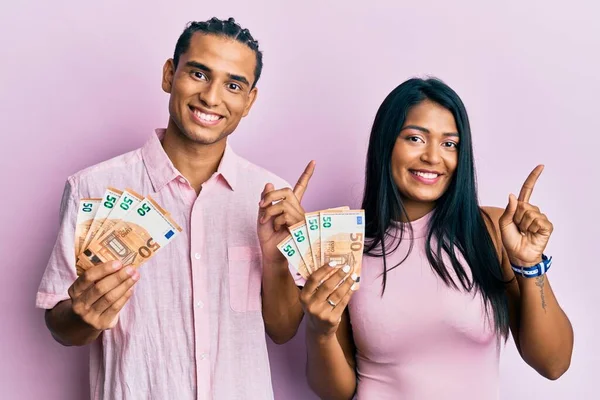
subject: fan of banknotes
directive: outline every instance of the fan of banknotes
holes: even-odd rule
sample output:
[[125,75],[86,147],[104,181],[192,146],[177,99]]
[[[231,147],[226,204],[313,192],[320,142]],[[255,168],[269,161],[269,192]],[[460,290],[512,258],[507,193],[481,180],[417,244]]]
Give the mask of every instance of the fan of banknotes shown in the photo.
[[355,273],[360,276],[364,243],[364,229],[365,225],[364,210],[351,210],[347,207],[305,213],[305,220],[297,223],[289,228],[290,235],[278,244],[278,249],[305,280],[318,268],[333,261],[339,266],[350,265]]
[[97,264],[115,260],[119,260],[126,266],[138,267],[146,261],[153,257],[155,253],[172,241],[181,231],[180,227],[171,217],[169,213],[160,206],[149,196],[143,197],[131,189],[121,190],[110,187],[105,191],[103,198],[85,198],[80,200],[77,218],[75,236],[75,250],[77,275],[81,275],[84,271]]

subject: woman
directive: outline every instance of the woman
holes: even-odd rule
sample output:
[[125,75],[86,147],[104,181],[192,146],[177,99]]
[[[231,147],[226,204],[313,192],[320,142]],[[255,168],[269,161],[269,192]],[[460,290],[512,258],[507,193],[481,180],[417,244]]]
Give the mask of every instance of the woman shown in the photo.
[[[545,273],[551,261],[543,253],[553,228],[546,216],[529,201],[535,183],[544,166],[537,166],[526,180],[518,199],[511,194],[506,210],[478,205],[470,127],[465,107],[456,93],[438,79],[410,79],[390,93],[379,109],[372,129],[367,157],[365,189],[363,203],[367,221],[365,251],[360,278],[349,271],[340,282],[339,274],[330,275],[331,267],[323,266],[308,279],[299,296],[307,318],[308,378],[311,388],[324,399],[452,399],[498,399],[498,370],[500,346],[510,332],[524,361],[548,379],[557,379],[568,369],[573,348],[573,334],[571,324],[557,302]],[[359,291],[354,283],[360,279]]]

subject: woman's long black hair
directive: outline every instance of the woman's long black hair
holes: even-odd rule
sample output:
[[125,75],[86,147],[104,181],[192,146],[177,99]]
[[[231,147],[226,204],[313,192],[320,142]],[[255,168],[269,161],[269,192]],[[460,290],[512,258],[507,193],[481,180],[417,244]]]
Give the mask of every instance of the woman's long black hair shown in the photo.
[[[442,258],[443,252],[448,256],[462,288],[469,292],[480,292],[484,300],[487,313],[492,308],[495,329],[498,334],[507,337],[509,322],[508,308],[505,287],[498,255],[483,217],[490,219],[479,206],[478,201],[471,131],[465,106],[455,91],[438,79],[419,79],[415,78],[402,83],[387,96],[377,112],[371,132],[366,163],[366,179],[362,207],[365,211],[367,244],[364,252],[370,256],[383,257],[383,279],[382,296],[385,290],[388,271],[398,266],[404,261],[388,269],[386,256],[397,249],[404,236],[404,228],[397,231],[388,229],[395,221],[408,220],[399,191],[393,179],[391,163],[393,149],[408,112],[412,107],[426,100],[434,102],[449,110],[454,116],[460,139],[457,167],[448,189],[437,202],[431,217],[426,243],[426,255],[432,267],[445,284],[458,290],[458,286],[450,274]],[[457,256],[458,250],[468,265],[462,265]],[[471,280],[467,274],[465,268],[471,268]]]

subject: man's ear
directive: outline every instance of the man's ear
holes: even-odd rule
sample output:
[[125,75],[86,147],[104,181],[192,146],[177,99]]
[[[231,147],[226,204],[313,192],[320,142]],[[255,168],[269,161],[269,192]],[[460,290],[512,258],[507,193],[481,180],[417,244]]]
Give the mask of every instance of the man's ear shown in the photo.
[[171,93],[174,75],[175,73],[175,67],[174,62],[172,58],[169,58],[165,63],[163,67],[162,86],[163,91],[167,93]]
[[258,88],[254,87],[250,92],[248,96],[248,98],[246,106],[242,115],[244,117],[246,117],[255,101],[258,93]]

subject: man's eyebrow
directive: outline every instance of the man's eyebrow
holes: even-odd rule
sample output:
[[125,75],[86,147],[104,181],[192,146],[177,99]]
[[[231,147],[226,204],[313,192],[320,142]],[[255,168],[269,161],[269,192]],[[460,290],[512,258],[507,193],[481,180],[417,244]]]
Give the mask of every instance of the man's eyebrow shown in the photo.
[[[186,63],[186,67],[187,66],[201,70],[208,73],[213,73],[212,69],[205,65],[199,62],[195,61],[189,61],[187,62]],[[249,80],[245,77],[240,75],[228,73],[228,78],[235,81],[248,85],[250,85]]]

